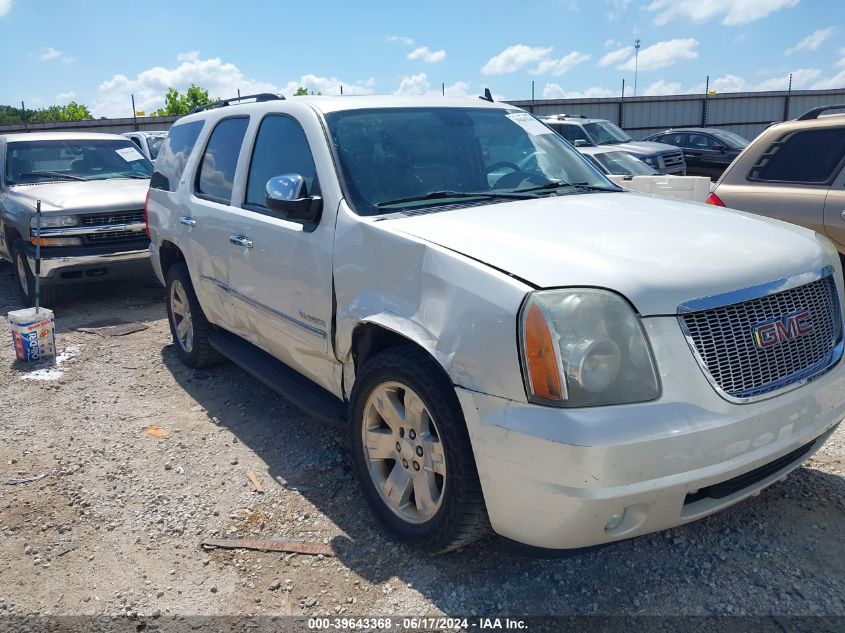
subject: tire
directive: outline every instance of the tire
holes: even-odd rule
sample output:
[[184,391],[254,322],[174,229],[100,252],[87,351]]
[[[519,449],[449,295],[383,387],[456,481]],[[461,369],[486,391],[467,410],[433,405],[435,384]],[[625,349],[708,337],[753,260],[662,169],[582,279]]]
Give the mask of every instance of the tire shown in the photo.
[[[365,498],[374,513],[397,540],[432,553],[441,553],[462,547],[488,535],[490,528],[467,428],[456,394],[444,371],[429,355],[419,348],[410,345],[389,349],[367,361],[358,374],[351,396],[349,420],[349,435],[354,470]],[[386,403],[400,406],[394,411]],[[404,409],[407,402],[411,413]]]
[[[21,241],[19,240],[12,245],[11,252],[13,270],[16,277],[18,292],[28,308],[35,306],[35,276],[31,269]],[[55,306],[57,298],[57,287],[44,284],[42,279],[39,302],[41,307],[50,308]]]
[[[182,362],[191,368],[200,368],[220,362],[223,358],[211,347],[208,336],[212,327],[205,316],[195,294],[185,262],[178,262],[169,269],[166,278],[166,299],[168,319],[175,347]],[[187,326],[181,325],[187,322]]]

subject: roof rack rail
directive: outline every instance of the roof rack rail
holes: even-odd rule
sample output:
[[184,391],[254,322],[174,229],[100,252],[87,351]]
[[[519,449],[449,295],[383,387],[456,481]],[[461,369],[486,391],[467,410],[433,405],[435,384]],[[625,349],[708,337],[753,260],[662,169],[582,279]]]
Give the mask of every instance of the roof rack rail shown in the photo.
[[241,101],[252,100],[257,103],[278,100],[285,100],[284,96],[271,93],[256,93],[258,94],[240,96],[217,101],[208,105],[192,108],[190,112],[193,113],[228,106]]
[[845,109],[845,104],[836,104],[838,105],[833,105],[817,107],[809,110],[797,118],[798,121],[810,120],[817,119],[820,114],[829,110],[834,110]]

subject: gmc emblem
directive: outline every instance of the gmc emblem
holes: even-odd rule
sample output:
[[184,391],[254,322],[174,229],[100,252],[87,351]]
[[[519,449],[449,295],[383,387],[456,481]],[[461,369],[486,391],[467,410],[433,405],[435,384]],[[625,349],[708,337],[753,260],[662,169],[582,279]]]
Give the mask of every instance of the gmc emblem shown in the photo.
[[815,330],[809,310],[804,309],[792,314],[756,325],[753,329],[754,344],[760,349],[764,349],[807,335]]

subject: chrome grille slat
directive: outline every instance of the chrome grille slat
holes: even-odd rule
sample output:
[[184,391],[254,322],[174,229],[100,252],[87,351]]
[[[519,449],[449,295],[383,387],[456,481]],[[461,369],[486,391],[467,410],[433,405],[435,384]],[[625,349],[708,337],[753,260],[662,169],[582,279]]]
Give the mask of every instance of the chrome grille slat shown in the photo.
[[130,241],[137,240],[145,238],[145,232],[142,230],[123,230],[121,231],[111,231],[99,233],[93,233],[86,236],[87,243],[104,243]]
[[106,213],[80,216],[80,221],[83,226],[98,226],[118,224],[144,223],[144,212],[141,208],[140,210],[125,211],[121,211],[113,213]]
[[[834,277],[828,274],[817,280],[786,290],[737,303],[685,313],[679,316],[690,344],[714,385],[728,396],[738,399],[752,399],[814,376],[828,369],[835,359],[835,351],[842,338],[842,320]],[[809,310],[814,330],[805,335],[783,341],[774,346],[762,349],[755,345],[753,331],[756,326],[803,310]]]

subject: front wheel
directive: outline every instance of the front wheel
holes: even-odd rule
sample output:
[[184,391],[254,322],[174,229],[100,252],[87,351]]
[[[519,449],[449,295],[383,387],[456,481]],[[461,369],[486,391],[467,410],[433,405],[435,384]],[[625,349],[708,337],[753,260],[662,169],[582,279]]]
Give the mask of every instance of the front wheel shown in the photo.
[[[30,266],[21,241],[17,241],[11,248],[11,254],[19,293],[27,307],[34,307],[36,302],[35,291],[35,277]],[[43,279],[39,289],[39,301],[40,307],[51,308],[55,306],[57,295],[57,290],[55,286],[43,285]]]
[[398,540],[431,552],[444,552],[464,546],[486,535],[489,525],[466,425],[454,390],[442,369],[423,350],[409,346],[388,350],[371,359],[361,368],[353,390],[350,415],[350,437],[355,471],[364,495],[375,514]]

